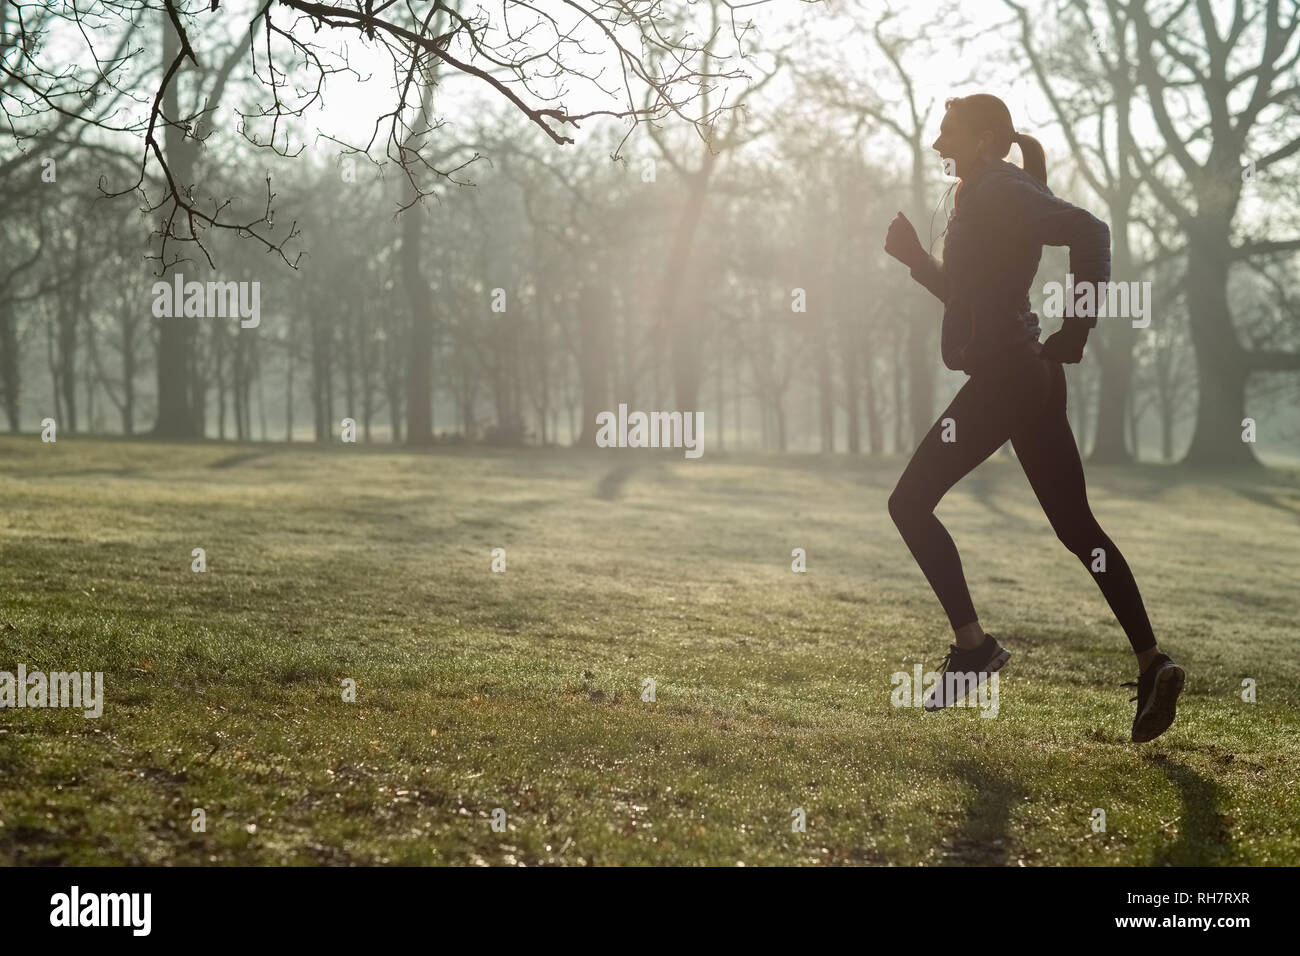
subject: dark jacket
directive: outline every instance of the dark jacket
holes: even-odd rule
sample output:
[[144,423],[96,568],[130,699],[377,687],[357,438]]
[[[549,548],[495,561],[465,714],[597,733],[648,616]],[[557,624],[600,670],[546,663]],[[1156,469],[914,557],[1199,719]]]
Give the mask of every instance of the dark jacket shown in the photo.
[[[961,183],[945,237],[942,265],[930,256],[910,274],[945,303],[940,346],[943,360],[949,369],[971,373],[1011,345],[1024,341],[1038,341],[1040,327],[1028,294],[1040,262],[1042,245],[1068,246],[1075,287],[1085,282],[1105,283],[1110,279],[1110,231],[1107,225],[1086,211],[1054,196],[1049,188],[1018,166],[1001,159],[985,169],[974,181]],[[1096,318],[1068,318],[1064,320],[1095,328]]]

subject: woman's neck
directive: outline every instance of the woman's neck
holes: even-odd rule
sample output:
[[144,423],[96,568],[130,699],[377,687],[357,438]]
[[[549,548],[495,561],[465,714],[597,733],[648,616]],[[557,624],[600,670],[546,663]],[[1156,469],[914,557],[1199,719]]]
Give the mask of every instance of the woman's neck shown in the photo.
[[993,165],[993,161],[986,159],[979,159],[974,168],[966,173],[962,178],[962,183],[969,187],[974,184]]

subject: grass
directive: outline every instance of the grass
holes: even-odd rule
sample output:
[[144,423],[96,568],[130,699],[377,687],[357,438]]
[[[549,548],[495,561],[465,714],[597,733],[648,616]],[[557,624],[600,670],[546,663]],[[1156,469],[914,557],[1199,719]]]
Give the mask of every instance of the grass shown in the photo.
[[[1300,864],[1297,582],[1300,578],[1300,483],[1291,472],[1227,478],[1159,468],[1089,469],[1092,506],[1135,570],[1158,636],[1190,673],[1178,723],[1154,744],[1128,744],[1134,664],[1125,639],[1084,569],[1055,539],[1015,461],[993,459],[954,489],[938,510],[958,542],[983,622],[1013,650],[994,720],[970,708],[934,715],[890,705],[891,673],[935,665],[947,649],[947,622],[885,511],[901,461],[636,452],[498,451],[466,447],[421,455],[379,448],[186,444],[0,437],[0,669],[104,671],[106,704],[99,720],[60,709],[0,709],[0,862],[11,864],[878,864]],[[790,571],[794,547],[807,549],[807,574]],[[1258,681],[1258,703],[1241,701],[1242,679]],[[491,573],[491,550],[506,549],[507,572]],[[208,572],[190,571],[194,547],[206,549]],[[807,833],[791,832],[794,808],[807,812]],[[342,700],[344,679],[356,680],[357,702]],[[506,832],[492,831],[493,809],[506,811]],[[657,682],[653,704],[640,698],[645,678]],[[205,810],[206,831],[191,828],[193,808]],[[1091,828],[1095,808],[1106,811],[1105,833]]]

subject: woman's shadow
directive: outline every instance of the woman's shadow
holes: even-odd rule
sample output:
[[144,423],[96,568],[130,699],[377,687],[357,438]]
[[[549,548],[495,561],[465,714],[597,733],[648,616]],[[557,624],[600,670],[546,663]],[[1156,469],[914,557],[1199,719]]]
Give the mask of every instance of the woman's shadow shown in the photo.
[[988,768],[966,761],[957,761],[952,766],[952,770],[976,794],[966,811],[968,817],[945,842],[943,865],[1005,866],[1009,863],[1009,825],[1012,805],[1023,801],[1027,791],[1018,781],[1003,775],[990,775]]
[[[988,768],[970,762],[960,761],[951,765],[953,771],[976,795],[966,811],[966,819],[945,842],[942,863],[951,865],[1008,866],[1010,852],[1009,825],[1013,805],[1023,801],[1029,791],[1012,777],[990,774]],[[1223,814],[1220,810],[1221,788],[1184,764],[1173,761],[1162,753],[1147,758],[1160,768],[1179,791],[1184,809],[1178,820],[1177,839],[1157,850],[1149,866],[1193,866],[1222,865],[1233,861],[1233,841]]]
[[1158,753],[1147,760],[1159,765],[1171,782],[1178,788],[1184,809],[1178,821],[1177,839],[1157,851],[1150,864],[1157,866],[1195,866],[1220,865],[1232,862],[1233,842],[1226,818],[1220,809],[1222,794],[1220,787],[1191,768]]

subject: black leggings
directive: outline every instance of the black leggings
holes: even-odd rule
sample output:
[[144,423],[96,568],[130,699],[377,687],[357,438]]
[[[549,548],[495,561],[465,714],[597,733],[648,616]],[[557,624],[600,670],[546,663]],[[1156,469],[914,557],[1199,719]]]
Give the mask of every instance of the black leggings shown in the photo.
[[[1039,357],[1037,342],[1014,346],[970,377],[920,443],[888,501],[889,513],[941,603],[954,630],[977,620],[956,547],[947,531],[933,512],[941,498],[958,481],[1010,439],[1027,478],[1059,539],[1089,570],[1137,653],[1157,644],[1137,584],[1122,554],[1098,524],[1089,507],[1080,456],[1066,416],[1066,382],[1061,364]],[[1102,549],[1105,570],[1093,572],[1094,549]],[[956,440],[943,442],[945,430]]]

